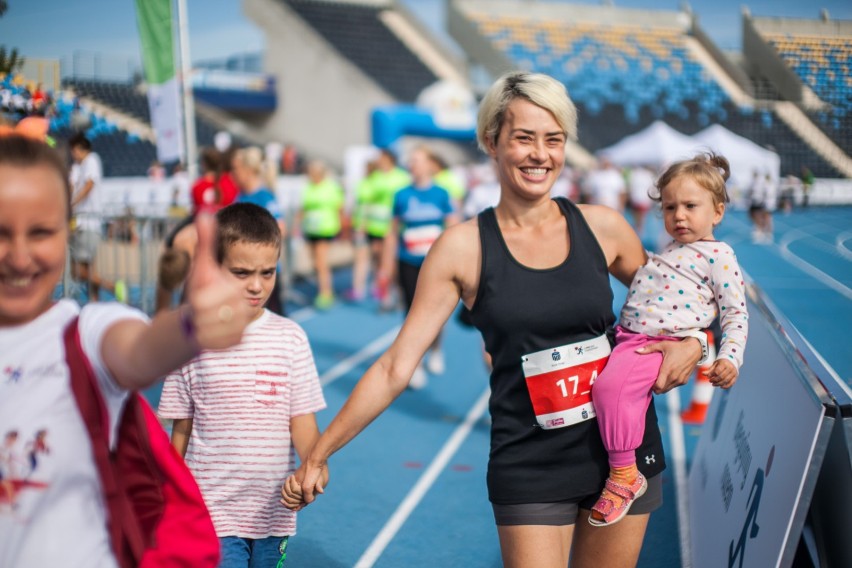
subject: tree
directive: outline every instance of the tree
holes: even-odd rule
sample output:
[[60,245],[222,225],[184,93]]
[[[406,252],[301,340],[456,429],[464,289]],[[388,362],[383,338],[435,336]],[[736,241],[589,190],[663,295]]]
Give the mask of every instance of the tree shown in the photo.
[[5,13],[7,11],[8,7],[6,0],[0,0],[0,17],[2,17]]
[[[24,64],[25,59],[19,55],[17,48],[13,48],[8,54],[5,46],[0,46],[0,73],[10,75],[21,69]],[[0,0],[1,4],[4,0]]]

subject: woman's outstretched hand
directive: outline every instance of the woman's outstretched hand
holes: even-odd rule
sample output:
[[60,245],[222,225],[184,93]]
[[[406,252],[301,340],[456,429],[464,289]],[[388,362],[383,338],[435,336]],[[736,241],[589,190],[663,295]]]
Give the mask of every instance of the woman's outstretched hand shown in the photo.
[[226,273],[216,260],[216,221],[210,213],[200,213],[195,220],[198,241],[191,270],[187,282],[187,295],[190,307],[195,341],[199,349],[220,349],[238,344],[241,340],[243,331],[250,321],[252,316],[250,307],[236,281]]

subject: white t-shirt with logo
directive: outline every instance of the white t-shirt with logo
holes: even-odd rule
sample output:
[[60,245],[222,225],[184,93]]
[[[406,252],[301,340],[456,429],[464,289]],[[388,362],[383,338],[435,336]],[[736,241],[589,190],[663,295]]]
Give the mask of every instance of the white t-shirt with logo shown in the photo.
[[77,204],[73,212],[77,219],[77,227],[87,230],[100,231],[100,218],[102,214],[102,206],[99,186],[103,176],[101,160],[96,152],[90,152],[80,163],[73,166],[71,172],[71,182],[74,199],[81,192],[89,180],[95,184],[84,200]]
[[113,438],[127,393],[116,385],[102,360],[100,346],[105,331],[120,319],[145,319],[142,313],[117,303],[91,304],[82,309],[73,301],[61,300],[34,321],[18,326],[0,328],[0,506],[0,567],[61,566],[65,568],[96,568],[117,566],[106,528],[106,516],[98,474],[92,454],[90,439],[71,390],[69,372],[65,361],[63,334],[65,327],[78,313],[81,344],[96,374],[109,414]]

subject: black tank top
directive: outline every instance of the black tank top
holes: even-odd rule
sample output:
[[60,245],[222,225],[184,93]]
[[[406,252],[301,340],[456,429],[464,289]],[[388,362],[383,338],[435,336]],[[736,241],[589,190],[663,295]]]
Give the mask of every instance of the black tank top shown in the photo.
[[[527,268],[513,258],[503,238],[493,209],[484,210],[478,218],[481,239],[482,259],[479,289],[471,313],[474,324],[481,332],[492,361],[490,411],[492,419],[490,456],[487,479],[490,501],[500,504],[575,501],[600,492],[608,472],[608,461],[595,418],[564,428],[545,430],[538,426],[522,371],[521,356],[607,334],[612,344],[614,317],[612,309],[613,298],[605,255],[579,209],[568,200],[559,197],[556,201],[567,221],[570,248],[567,258],[556,267],[544,269]],[[663,450],[653,402],[646,415],[645,438],[637,453],[638,467],[648,477],[665,469]]]

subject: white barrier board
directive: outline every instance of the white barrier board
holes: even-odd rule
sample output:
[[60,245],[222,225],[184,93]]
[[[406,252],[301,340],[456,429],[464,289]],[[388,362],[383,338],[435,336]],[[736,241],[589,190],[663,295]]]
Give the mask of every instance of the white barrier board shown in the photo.
[[801,378],[778,339],[772,325],[754,305],[749,304],[750,330],[743,369],[733,390],[716,392],[708,414],[689,474],[690,533],[692,544],[692,567],[767,567],[784,566],[790,561],[798,540],[806,506],[810,501],[832,421],[825,422],[825,407],[814,392]]

